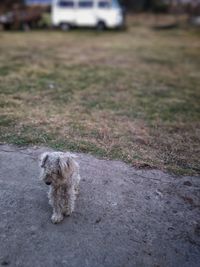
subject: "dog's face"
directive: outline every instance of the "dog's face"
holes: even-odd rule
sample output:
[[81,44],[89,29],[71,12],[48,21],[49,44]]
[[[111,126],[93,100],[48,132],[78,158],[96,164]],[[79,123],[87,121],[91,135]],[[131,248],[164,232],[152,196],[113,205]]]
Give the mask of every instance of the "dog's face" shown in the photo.
[[69,157],[67,153],[63,153],[53,152],[51,153],[44,153],[41,155],[40,162],[40,166],[42,169],[41,174],[41,178],[47,185],[51,185],[55,186],[56,185],[60,185],[67,182],[68,178],[72,174],[73,170],[73,162],[71,158]]

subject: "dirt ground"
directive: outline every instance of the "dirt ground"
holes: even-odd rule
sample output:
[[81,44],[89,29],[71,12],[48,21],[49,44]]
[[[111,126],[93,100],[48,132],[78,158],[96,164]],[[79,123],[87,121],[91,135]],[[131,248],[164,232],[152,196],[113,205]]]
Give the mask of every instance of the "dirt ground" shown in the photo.
[[72,216],[65,219],[61,224],[55,225],[51,223],[50,219],[52,211],[48,203],[47,196],[48,186],[39,180],[38,155],[42,152],[51,150],[47,148],[32,147],[26,148],[5,145],[0,145],[0,212],[1,216],[0,225],[0,265],[15,267],[78,267],[82,266],[95,267],[198,267],[200,260],[200,193],[200,177],[182,176],[173,176],[157,170],[137,170],[120,161],[101,160],[86,154],[77,154],[81,169],[80,195],[76,203],[76,209]]

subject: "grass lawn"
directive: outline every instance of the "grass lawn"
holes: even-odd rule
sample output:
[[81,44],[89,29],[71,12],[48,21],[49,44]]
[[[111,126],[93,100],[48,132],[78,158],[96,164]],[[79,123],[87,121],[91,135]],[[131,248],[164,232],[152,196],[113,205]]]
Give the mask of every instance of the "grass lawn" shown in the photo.
[[98,33],[94,31],[75,31],[64,33],[57,31],[37,32],[0,32],[0,142],[12,143],[20,145],[35,144],[40,144],[63,150],[68,149],[75,151],[89,152],[102,157],[121,159],[137,167],[154,167],[180,174],[191,174],[196,175],[200,170],[200,53],[200,34],[195,30],[176,29],[164,31],[156,31],[140,23],[132,23],[127,32],[112,32]]

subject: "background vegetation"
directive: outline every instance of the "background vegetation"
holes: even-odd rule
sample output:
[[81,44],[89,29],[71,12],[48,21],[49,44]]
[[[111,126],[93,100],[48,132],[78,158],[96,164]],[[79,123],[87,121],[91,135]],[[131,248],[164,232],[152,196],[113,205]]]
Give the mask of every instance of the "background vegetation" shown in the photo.
[[199,55],[200,47],[200,36],[198,30],[180,28],[163,31],[156,31],[145,25],[145,21],[149,22],[151,18],[144,18],[132,19],[128,22],[130,26],[126,32],[108,32],[98,33],[94,31],[74,31],[67,33],[52,31],[42,32],[38,31],[25,33],[21,32],[0,32],[0,141],[19,145],[36,144],[51,146],[57,149],[69,149],[75,151],[89,152],[102,157],[121,159],[132,164],[137,167],[153,167],[170,170],[176,173],[195,174],[199,173],[200,109],[200,59]]

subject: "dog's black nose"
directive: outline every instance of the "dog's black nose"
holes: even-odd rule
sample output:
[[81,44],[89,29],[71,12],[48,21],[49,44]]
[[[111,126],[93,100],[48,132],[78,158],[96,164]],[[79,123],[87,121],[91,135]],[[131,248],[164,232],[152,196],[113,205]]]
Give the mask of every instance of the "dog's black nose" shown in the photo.
[[51,185],[51,182],[46,182],[45,181],[46,185]]

